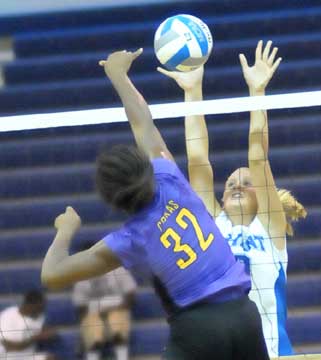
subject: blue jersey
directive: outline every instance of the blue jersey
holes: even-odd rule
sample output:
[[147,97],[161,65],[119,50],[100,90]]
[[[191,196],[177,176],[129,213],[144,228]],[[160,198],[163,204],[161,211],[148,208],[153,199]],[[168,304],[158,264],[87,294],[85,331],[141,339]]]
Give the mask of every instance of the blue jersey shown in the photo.
[[243,264],[235,260],[227,241],[223,237],[210,214],[201,200],[192,189],[188,182],[174,162],[163,159],[155,159],[153,163],[155,179],[155,195],[152,203],[134,216],[119,230],[108,235],[104,239],[107,247],[113,251],[125,267],[134,273],[158,278],[171,300],[179,307],[184,307],[202,300],[216,301],[226,301],[245,294],[250,290],[250,278],[245,272]]
[[248,297],[256,303],[258,309],[262,320],[262,326],[268,352],[271,358],[293,354],[292,347],[286,329],[287,310],[286,303],[286,275],[288,259],[286,248],[282,250],[278,250],[275,246],[269,234],[265,229],[258,217],[255,217],[249,225],[233,225],[231,221],[225,213],[222,211],[216,219],[216,223],[224,236],[228,241],[232,251],[238,259],[244,262],[246,269],[251,276],[252,282],[252,287]]

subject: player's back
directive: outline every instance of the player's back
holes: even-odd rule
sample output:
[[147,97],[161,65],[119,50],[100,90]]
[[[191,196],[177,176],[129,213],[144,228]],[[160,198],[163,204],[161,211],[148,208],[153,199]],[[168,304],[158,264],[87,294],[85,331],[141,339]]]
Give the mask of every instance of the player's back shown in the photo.
[[193,190],[185,178],[174,163],[163,159],[157,159],[153,161],[156,184],[155,197],[153,203],[138,214],[129,222],[125,226],[136,247],[137,252],[143,253],[144,261],[138,261],[142,267],[144,272],[150,274],[156,278],[158,283],[165,291],[170,299],[178,306],[185,306],[207,298],[215,300],[233,298],[233,296],[246,293],[250,287],[249,277],[245,273],[242,265],[236,261],[227,242],[220,233],[213,219],[207,211],[203,203]]

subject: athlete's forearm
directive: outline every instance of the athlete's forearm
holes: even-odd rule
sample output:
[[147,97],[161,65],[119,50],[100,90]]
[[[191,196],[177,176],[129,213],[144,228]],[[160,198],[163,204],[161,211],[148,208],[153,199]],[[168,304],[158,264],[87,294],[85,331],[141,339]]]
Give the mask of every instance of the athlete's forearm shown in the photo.
[[110,79],[123,104],[135,138],[137,145],[151,155],[157,156],[162,151],[166,151],[167,149],[166,145],[160,133],[154,124],[150,110],[144,98],[136,88],[128,76],[124,73],[111,76]]
[[[63,262],[69,257],[69,250],[70,244],[73,238],[75,233],[66,228],[58,230],[52,244],[48,250],[42,265],[41,278],[42,283],[50,288],[58,287],[57,284],[57,280],[59,280],[59,274],[64,272],[63,266]],[[64,286],[64,284],[61,285]]]
[[[250,119],[249,142],[249,160],[261,160],[265,161],[268,160],[269,137],[268,130],[268,125],[267,110],[259,110],[257,111],[252,111],[250,114]],[[266,91],[257,91],[250,89],[250,96],[264,96]]]
[[[209,142],[207,126],[205,119],[203,115],[185,116],[185,138],[188,161],[188,166],[189,178],[191,185],[201,198],[205,204],[209,213],[216,217],[220,211],[220,207],[215,197],[214,190],[214,176],[212,167],[209,160]],[[184,96],[186,102],[191,101],[203,101],[202,83],[191,89],[185,91]]]
[[[202,141],[202,152],[205,161],[208,160],[208,135],[207,126],[203,115],[196,115],[192,116],[185,116],[185,135],[187,151],[190,159],[192,159],[193,155],[193,142],[198,141]],[[196,101],[202,101],[203,97],[202,86],[200,85],[195,88],[184,92],[185,102]]]
[[139,127],[143,126],[147,128],[151,128],[153,126],[153,122],[151,114],[148,106],[144,98],[136,88],[126,73],[122,73],[115,75],[109,77],[115,89],[121,100],[126,112],[128,119],[133,127]]
[[[186,147],[189,164],[189,166],[202,166],[209,163],[209,142],[207,126],[203,115],[195,115],[191,116],[185,116],[185,135]],[[190,90],[184,92],[185,102],[196,101],[202,101],[203,99],[202,86],[200,85]]]

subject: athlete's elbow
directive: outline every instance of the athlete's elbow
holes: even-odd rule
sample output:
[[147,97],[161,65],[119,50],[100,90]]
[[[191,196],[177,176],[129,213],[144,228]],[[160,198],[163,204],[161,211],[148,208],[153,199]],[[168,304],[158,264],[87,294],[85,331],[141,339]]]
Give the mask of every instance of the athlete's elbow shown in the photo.
[[60,290],[66,287],[67,285],[62,279],[56,272],[44,269],[43,269],[41,273],[41,284],[50,290]]

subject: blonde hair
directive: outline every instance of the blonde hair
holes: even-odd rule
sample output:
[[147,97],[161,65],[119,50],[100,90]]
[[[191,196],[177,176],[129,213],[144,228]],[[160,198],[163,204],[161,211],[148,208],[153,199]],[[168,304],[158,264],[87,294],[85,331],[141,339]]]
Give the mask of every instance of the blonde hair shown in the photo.
[[282,204],[286,216],[287,222],[286,232],[288,236],[293,236],[293,228],[291,224],[292,222],[297,221],[301,218],[305,218],[307,214],[307,212],[302,204],[296,200],[296,199],[291,193],[291,192],[285,189],[278,189],[278,194]]

